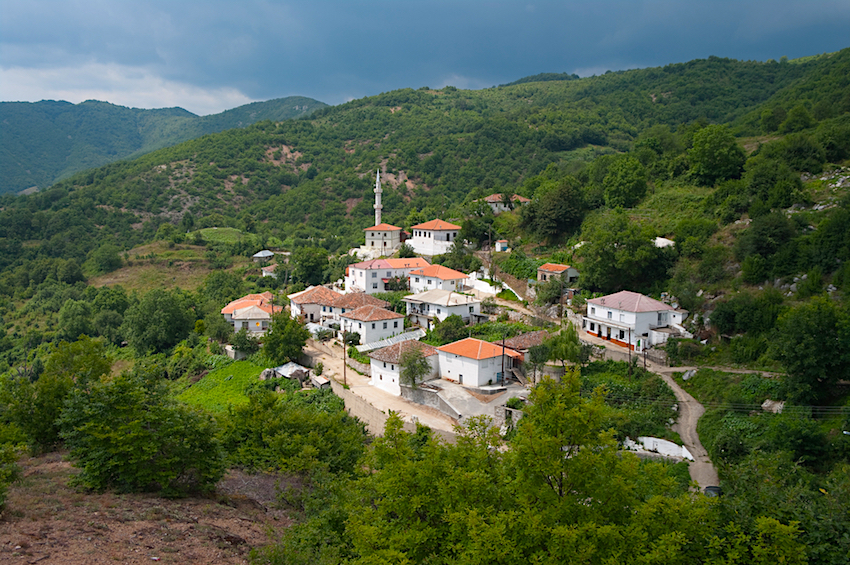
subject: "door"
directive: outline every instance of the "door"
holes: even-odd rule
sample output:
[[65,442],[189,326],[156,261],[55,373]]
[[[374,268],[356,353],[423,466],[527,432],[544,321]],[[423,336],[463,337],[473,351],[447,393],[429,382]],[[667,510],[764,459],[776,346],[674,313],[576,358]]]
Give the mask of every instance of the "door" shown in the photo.
[[611,329],[609,326],[607,329],[607,335],[606,339],[610,340],[611,338]]

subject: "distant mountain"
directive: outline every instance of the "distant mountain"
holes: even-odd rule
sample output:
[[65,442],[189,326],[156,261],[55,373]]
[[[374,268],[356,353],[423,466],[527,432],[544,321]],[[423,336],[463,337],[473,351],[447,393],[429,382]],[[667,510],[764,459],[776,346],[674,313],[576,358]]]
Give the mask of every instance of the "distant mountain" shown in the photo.
[[79,171],[104,165],[118,160],[137,157],[149,152],[208,134],[250,125],[263,120],[282,121],[308,114],[327,105],[316,100],[304,97],[289,97],[249,104],[217,114],[200,117],[181,108],[155,109],[151,110],[130,108],[92,100],[76,104],[62,101],[20,102],[0,102],[0,193],[21,191],[33,187],[44,188]]

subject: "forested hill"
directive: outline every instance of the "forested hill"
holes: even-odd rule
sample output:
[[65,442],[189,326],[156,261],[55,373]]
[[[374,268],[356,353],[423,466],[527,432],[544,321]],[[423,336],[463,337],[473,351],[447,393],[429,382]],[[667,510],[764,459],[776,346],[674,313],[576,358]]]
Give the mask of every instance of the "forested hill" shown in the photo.
[[23,102],[0,102],[0,171],[0,193],[17,192],[34,186],[42,189],[74,173],[122,159],[131,158],[207,134],[249,125],[262,120],[280,121],[301,116],[327,105],[306,97],[289,97],[246,105],[217,114],[200,117],[180,108],[155,109],[151,110],[129,108],[92,100],[77,104],[59,101]]

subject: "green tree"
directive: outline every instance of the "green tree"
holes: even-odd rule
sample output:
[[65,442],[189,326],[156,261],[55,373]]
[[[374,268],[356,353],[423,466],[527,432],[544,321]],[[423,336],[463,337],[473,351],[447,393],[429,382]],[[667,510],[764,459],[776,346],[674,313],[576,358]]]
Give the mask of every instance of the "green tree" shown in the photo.
[[466,325],[459,315],[454,314],[449,316],[444,320],[436,324],[434,328],[429,333],[429,338],[439,345],[444,345],[464,338],[468,336],[468,331]]
[[161,368],[140,367],[107,381],[96,382],[86,390],[77,389],[71,394],[59,421],[65,441],[70,450],[70,457],[82,470],[76,481],[83,486],[97,491],[113,488],[121,492],[152,491],[172,496],[212,490],[225,471],[222,452],[215,423],[211,416],[176,402],[171,396]]
[[286,313],[278,313],[273,315],[271,325],[263,341],[265,354],[269,360],[276,364],[282,364],[289,361],[296,361],[301,354],[308,338],[310,337],[310,332],[301,322],[291,317]]
[[782,123],[779,128],[780,133],[791,133],[801,131],[814,126],[816,122],[804,105],[796,105],[788,112],[787,117]]
[[417,256],[413,248],[407,243],[403,243],[398,250],[398,254],[399,258],[412,258]]
[[59,318],[60,334],[62,338],[69,340],[74,340],[83,335],[93,336],[93,315],[91,305],[86,300],[75,300],[69,298],[63,305],[59,312]]
[[122,266],[122,260],[119,254],[120,250],[115,244],[106,243],[89,253],[89,261],[96,271],[100,273],[108,273],[116,270]]
[[612,163],[608,170],[608,174],[604,177],[603,184],[605,202],[608,207],[614,208],[619,207],[630,208],[636,205],[645,196],[647,189],[647,176],[645,168],[635,157],[625,156]]
[[665,279],[674,257],[670,249],[664,250],[655,247],[652,232],[643,230],[637,223],[631,221],[621,208],[584,223],[582,238],[587,243],[578,249],[578,254],[584,258],[581,270],[580,277],[582,287],[596,289],[606,292],[613,292],[626,288],[639,291],[645,289]]
[[419,342],[403,342],[408,346],[404,346],[399,362],[400,370],[400,382],[409,386],[415,389],[420,381],[432,371],[431,366],[428,360],[424,355],[421,347],[418,346]]
[[828,298],[817,297],[810,302],[799,305],[779,317],[772,343],[774,356],[781,362],[787,373],[782,380],[789,400],[803,404],[812,404],[829,399],[831,386],[850,369],[850,319]]
[[169,292],[161,289],[155,289],[148,292],[140,301],[129,308],[126,313],[122,330],[128,342],[140,356],[151,353],[162,352],[175,345],[189,334],[194,327],[194,313],[190,310],[186,296],[177,290]]
[[328,251],[320,247],[302,247],[292,253],[291,260],[294,265],[293,274],[293,280],[309,285],[316,285],[321,284],[324,280],[324,273],[328,265]]
[[259,350],[259,343],[256,338],[248,333],[246,329],[242,328],[237,332],[232,335],[231,341],[235,350],[248,355],[255,353]]
[[688,160],[690,164],[690,173],[697,182],[704,185],[713,185],[720,181],[731,178],[737,178],[740,174],[745,161],[745,153],[726,126],[718,125],[709,125],[694,134],[693,146],[688,152]]
[[581,366],[588,362],[590,355],[590,346],[583,345],[579,339],[578,333],[575,327],[572,323],[568,322],[562,326],[561,332],[551,337],[546,343],[549,353],[549,359],[555,361],[560,361],[566,370],[566,362]]
[[572,176],[567,176],[558,181],[548,181],[541,184],[537,189],[531,202],[522,207],[520,211],[520,227],[530,233],[551,243],[558,241],[565,235],[576,231],[581,225],[584,215],[585,208],[584,197],[580,182]]

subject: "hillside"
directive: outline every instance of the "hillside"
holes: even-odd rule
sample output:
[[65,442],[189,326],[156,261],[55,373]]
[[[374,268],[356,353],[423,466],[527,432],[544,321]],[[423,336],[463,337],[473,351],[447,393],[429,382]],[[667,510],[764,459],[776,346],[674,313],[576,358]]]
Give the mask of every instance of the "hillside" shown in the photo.
[[290,97],[264,102],[253,103],[218,114],[200,117],[180,108],[146,110],[119,106],[92,100],[76,104],[61,101],[21,102],[0,102],[0,167],[4,172],[0,185],[0,193],[16,192],[33,187],[44,189],[57,181],[79,171],[103,165],[118,160],[131,158],[207,134],[249,125],[262,120],[280,121],[301,116],[326,105],[318,101],[302,97]]

